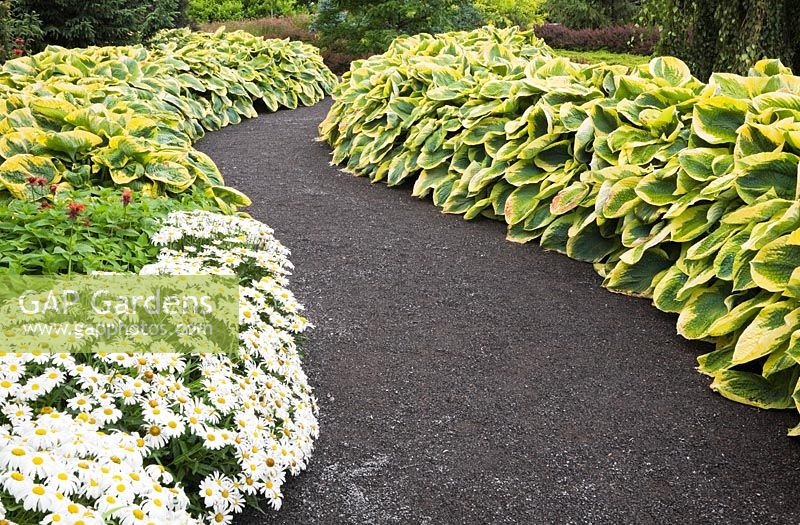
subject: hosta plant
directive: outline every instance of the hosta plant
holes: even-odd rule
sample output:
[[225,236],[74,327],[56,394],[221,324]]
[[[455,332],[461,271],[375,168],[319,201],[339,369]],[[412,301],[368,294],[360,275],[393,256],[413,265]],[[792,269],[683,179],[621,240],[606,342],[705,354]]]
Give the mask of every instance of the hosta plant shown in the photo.
[[243,32],[210,34],[176,30],[159,34],[150,47],[110,47],[67,49],[50,46],[43,53],[10,61],[0,67],[0,186],[18,199],[39,200],[55,185],[56,193],[83,186],[126,186],[150,196],[180,193],[195,185],[227,211],[250,203],[245,196],[225,185],[219,171],[210,158],[192,147],[192,143],[206,132],[256,115],[255,103],[262,103],[270,110],[317,102],[335,81],[314,47],[296,42],[261,39]]
[[755,65],[748,77],[715,73],[707,84],[697,81],[683,62],[664,56],[632,70],[619,66],[577,64],[555,56],[530,34],[486,28],[467,34],[424,35],[395,41],[387,53],[354,63],[334,92],[335,103],[319,131],[333,148],[333,161],[356,174],[392,185],[410,182],[417,197],[430,196],[445,212],[504,220],[508,225],[508,239],[518,242],[538,241],[543,247],[595,265],[611,291],[651,298],[658,309],[678,314],[678,332],[688,338],[712,341],[717,349],[699,358],[700,371],[714,377],[712,387],[730,399],[765,408],[800,408],[800,238],[796,232],[800,226],[800,80],[778,61],[764,60]]

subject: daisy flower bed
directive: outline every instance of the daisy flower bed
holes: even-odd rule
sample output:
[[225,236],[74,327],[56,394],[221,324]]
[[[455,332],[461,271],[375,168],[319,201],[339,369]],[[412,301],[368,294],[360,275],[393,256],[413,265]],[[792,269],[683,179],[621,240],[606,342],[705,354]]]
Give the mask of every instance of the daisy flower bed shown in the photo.
[[234,514],[265,499],[277,510],[282,500],[281,488],[288,474],[298,474],[306,465],[318,432],[315,401],[302,368],[296,340],[309,326],[288,286],[287,277],[292,267],[287,250],[272,236],[272,230],[256,220],[199,210],[169,213],[151,241],[160,248],[156,261],[141,268],[142,275],[235,275],[239,277],[240,349],[233,355],[216,351],[211,344],[192,353],[176,352],[138,353],[133,349],[160,342],[146,337],[98,347],[95,354],[20,352],[0,355],[0,523],[35,524],[173,524],[230,523]]

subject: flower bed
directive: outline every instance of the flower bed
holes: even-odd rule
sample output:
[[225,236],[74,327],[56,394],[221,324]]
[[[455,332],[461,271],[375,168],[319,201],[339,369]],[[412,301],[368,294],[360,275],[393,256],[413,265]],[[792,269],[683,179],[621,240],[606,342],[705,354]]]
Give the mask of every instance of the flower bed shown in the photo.
[[243,275],[240,290],[240,351],[234,355],[220,354],[210,347],[191,352],[143,353],[136,349],[161,342],[156,338],[139,337],[135,342],[121,338],[91,354],[58,354],[24,353],[5,355],[0,359],[0,516],[15,523],[198,523],[224,523],[256,496],[265,496],[275,509],[281,506],[281,488],[287,473],[295,474],[304,468],[318,432],[315,402],[301,366],[296,339],[308,326],[285,280],[291,268],[286,251],[273,237],[270,229],[254,220],[198,211],[171,213],[152,241],[163,246],[157,261],[142,268],[141,273],[178,275],[221,274]]
[[[800,161],[800,100],[798,79],[778,61],[761,60],[747,77],[715,73],[707,85],[694,78],[683,62],[666,56],[634,69],[617,66],[576,64],[554,56],[531,34],[485,29],[474,32],[398,39],[385,54],[355,63],[334,91],[336,101],[319,131],[333,149],[333,160],[353,173],[392,185],[412,181],[414,196],[429,196],[446,212],[506,221],[509,239],[520,243],[538,240],[542,246],[594,264],[609,290],[653,299],[657,308],[678,314],[677,331],[687,338],[710,340],[717,349],[699,358],[700,371],[715,378],[711,387],[730,399],[764,408],[800,408],[800,262],[798,168]],[[800,435],[800,424],[789,432]]]
[[304,470],[318,432],[315,400],[303,372],[296,342],[308,326],[286,280],[291,268],[287,253],[265,225],[232,212],[250,203],[246,196],[225,185],[213,161],[190,145],[204,133],[255,115],[257,102],[272,110],[317,102],[330,88],[334,79],[313,47],[294,42],[259,39],[242,32],[207,34],[173,31],[160,34],[148,47],[123,47],[71,50],[52,47],[40,54],[6,62],[0,72],[0,274],[53,275],[100,272],[152,275],[229,275],[238,277],[238,344],[234,351],[220,352],[211,339],[189,348],[167,347],[164,340],[143,335],[96,342],[93,353],[45,353],[20,338],[6,337],[13,350],[0,353],[0,523],[169,524],[230,523],[233,515],[264,500],[279,509],[285,477]]

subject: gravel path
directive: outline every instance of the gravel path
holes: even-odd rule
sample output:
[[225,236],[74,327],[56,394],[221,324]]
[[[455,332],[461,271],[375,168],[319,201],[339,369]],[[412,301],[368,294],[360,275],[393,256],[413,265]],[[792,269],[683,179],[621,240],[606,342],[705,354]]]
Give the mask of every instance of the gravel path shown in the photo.
[[707,348],[675,335],[675,317],[658,312],[645,301],[605,292],[591,266],[533,246],[505,242],[502,225],[488,220],[471,222],[439,213],[431,203],[411,198],[408,188],[391,189],[345,174],[330,166],[328,146],[314,141],[317,127],[329,108],[328,100],[313,107],[269,114],[210,135],[198,145],[219,164],[228,182],[253,198],[252,215],[274,227],[277,237],[292,249],[296,272],[291,286],[317,326],[307,344],[307,371],[319,397],[321,436],[309,470],[286,484],[284,507],[277,513],[244,515],[236,524],[585,523],[796,523],[800,516],[800,443],[784,435],[795,419],[790,413],[760,411],[727,401],[708,389],[709,379],[694,372],[695,357]]

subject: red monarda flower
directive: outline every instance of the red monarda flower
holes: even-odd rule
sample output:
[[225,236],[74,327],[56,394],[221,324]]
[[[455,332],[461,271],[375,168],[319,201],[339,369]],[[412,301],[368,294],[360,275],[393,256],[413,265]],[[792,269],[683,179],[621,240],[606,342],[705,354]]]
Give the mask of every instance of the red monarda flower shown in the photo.
[[13,48],[13,53],[17,56],[21,56],[24,52],[22,49],[16,48],[14,50]]
[[69,217],[74,220],[85,210],[85,205],[81,203],[72,202],[68,204],[68,208],[67,212]]
[[125,188],[122,192],[122,198],[121,198],[123,206],[127,206],[131,203],[133,191],[129,188]]
[[32,186],[43,186],[47,185],[48,181],[46,178],[42,177],[30,176],[32,177],[28,177],[27,182]]

